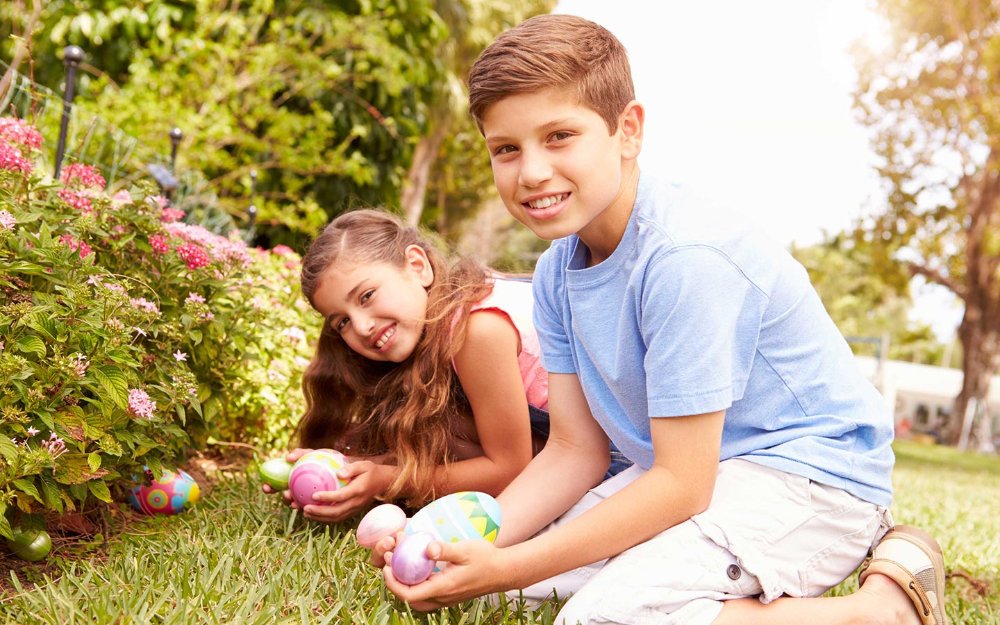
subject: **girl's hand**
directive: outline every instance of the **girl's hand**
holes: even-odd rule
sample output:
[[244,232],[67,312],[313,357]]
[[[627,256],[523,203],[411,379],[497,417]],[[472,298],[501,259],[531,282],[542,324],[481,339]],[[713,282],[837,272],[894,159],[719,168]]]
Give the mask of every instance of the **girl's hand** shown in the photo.
[[[286,454],[285,459],[288,463],[293,464],[306,453],[307,453],[313,450],[309,448],[296,448]],[[292,498],[291,491],[286,488],[282,493],[285,502],[293,508],[299,508]],[[262,489],[265,494],[272,494],[278,492],[277,490],[266,484],[262,484]]]
[[304,516],[308,519],[328,523],[338,522],[352,516],[371,505],[386,486],[379,474],[379,465],[367,460],[361,460],[347,465],[337,472],[338,477],[348,481],[347,485],[334,491],[321,491],[313,494],[313,500],[318,504],[310,504],[303,507]]
[[[427,554],[431,559],[448,563],[440,572],[434,573],[425,582],[409,587],[395,579],[390,565],[392,552],[383,552],[387,563],[382,566],[384,580],[388,589],[414,609],[420,611],[429,611],[491,593],[505,590],[515,585],[510,577],[511,571],[515,570],[513,563],[508,563],[509,552],[483,540],[471,540],[450,544],[435,542],[428,546]],[[373,561],[379,547],[392,538],[385,538],[373,552]]]

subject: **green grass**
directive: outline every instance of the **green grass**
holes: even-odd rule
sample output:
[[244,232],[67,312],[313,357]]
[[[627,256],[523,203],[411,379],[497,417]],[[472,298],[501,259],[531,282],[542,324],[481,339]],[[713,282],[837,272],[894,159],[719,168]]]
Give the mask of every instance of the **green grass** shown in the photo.
[[[549,605],[537,614],[478,601],[427,615],[411,614],[383,588],[379,574],[366,564],[366,552],[353,542],[353,524],[327,527],[307,522],[260,492],[257,481],[239,473],[222,477],[194,510],[177,516],[136,520],[131,514],[119,514],[108,547],[61,541],[45,566],[19,565],[0,582],[0,622],[25,624],[196,623],[311,623],[551,624],[557,606]],[[997,596],[1000,583],[1000,458],[958,453],[951,449],[897,442],[895,521],[920,526],[937,536],[945,551],[949,573],[947,612],[954,624],[1000,624]],[[857,581],[852,578],[830,592],[837,595],[853,591]]]

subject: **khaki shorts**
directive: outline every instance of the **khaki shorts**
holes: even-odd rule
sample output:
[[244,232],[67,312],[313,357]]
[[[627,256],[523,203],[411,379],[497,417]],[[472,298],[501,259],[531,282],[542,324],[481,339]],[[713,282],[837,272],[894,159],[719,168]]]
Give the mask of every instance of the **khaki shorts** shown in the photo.
[[[815,597],[841,582],[858,567],[872,546],[893,525],[888,509],[859,499],[842,490],[740,459],[721,462],[712,501],[706,511],[608,560],[573,570],[507,595],[514,600],[523,599],[530,604],[550,597],[571,597],[557,617],[555,623],[677,624],[708,625],[717,617],[725,600],[756,596],[765,604],[780,596]],[[562,525],[626,486],[644,471],[634,466],[588,492],[582,500],[549,527]]]

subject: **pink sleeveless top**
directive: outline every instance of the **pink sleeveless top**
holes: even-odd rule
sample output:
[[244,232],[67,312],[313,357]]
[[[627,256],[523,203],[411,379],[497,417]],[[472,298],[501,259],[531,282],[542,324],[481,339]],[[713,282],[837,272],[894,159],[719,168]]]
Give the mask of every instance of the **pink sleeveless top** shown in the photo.
[[548,402],[548,376],[541,363],[541,354],[539,341],[534,329],[532,314],[533,300],[531,283],[526,281],[517,281],[495,277],[493,292],[472,308],[471,312],[489,311],[499,314],[507,318],[517,331],[520,339],[520,352],[518,356],[518,363],[527,399],[529,405],[545,410]]

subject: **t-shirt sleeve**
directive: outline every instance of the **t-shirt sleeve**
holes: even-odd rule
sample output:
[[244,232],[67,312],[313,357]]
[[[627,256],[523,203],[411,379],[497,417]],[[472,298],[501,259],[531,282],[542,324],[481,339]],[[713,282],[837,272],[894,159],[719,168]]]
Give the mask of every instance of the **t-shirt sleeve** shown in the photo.
[[542,366],[550,373],[576,373],[576,368],[572,354],[567,328],[569,320],[564,313],[566,309],[563,293],[564,287],[557,274],[558,263],[553,258],[551,247],[538,261],[532,281],[534,302],[533,319],[541,350]]
[[647,270],[642,293],[640,330],[647,349],[644,362],[646,375],[649,416],[680,416],[705,413],[726,409],[742,397],[753,362],[767,301],[766,295],[744,275],[734,263],[717,249],[699,246],[675,249],[651,262]]

